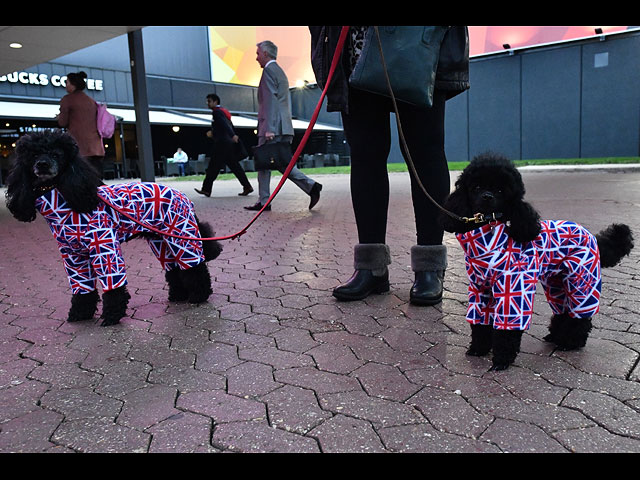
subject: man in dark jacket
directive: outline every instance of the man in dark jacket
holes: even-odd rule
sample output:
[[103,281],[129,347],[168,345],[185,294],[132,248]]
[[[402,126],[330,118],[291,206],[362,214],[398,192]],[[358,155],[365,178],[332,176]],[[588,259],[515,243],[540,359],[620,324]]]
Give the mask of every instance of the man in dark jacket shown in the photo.
[[231,121],[231,114],[220,105],[220,98],[215,94],[210,94],[206,96],[208,106],[212,111],[212,126],[211,130],[207,131],[207,136],[213,140],[213,146],[211,156],[206,172],[201,189],[195,189],[195,191],[208,197],[211,196],[212,186],[220,171],[224,165],[227,165],[231,171],[243,186],[243,191],[238,195],[245,196],[254,191],[253,190],[241,165],[239,164],[238,151],[239,138],[234,131]]
[[[349,77],[367,42],[377,41],[372,27],[349,27],[347,41],[327,94],[327,110],[341,112],[345,135],[351,151],[351,194],[358,233],[358,242],[354,248],[354,274],[346,283],[335,288],[332,294],[340,300],[360,300],[373,293],[381,293],[389,290],[388,266],[392,260],[386,240],[386,230],[389,189],[387,161],[391,143],[390,128],[390,113],[394,106],[388,97],[353,88],[349,83]],[[440,51],[434,87],[433,104],[430,108],[423,108],[398,101],[399,116],[407,146],[421,182],[434,200],[441,204],[449,193],[450,179],[444,148],[445,101],[469,88],[468,74],[469,54],[467,26],[448,27],[441,43],[433,46]],[[417,305],[432,305],[442,301],[443,281],[447,262],[446,247],[442,244],[443,230],[438,221],[439,209],[431,203],[412,174],[411,185],[417,235],[416,245],[411,248],[411,265],[416,277],[410,292],[410,302]],[[310,26],[312,64],[319,87],[324,87],[342,26]],[[398,30],[407,28],[424,29],[416,26],[400,26]],[[407,158],[405,147],[401,146],[403,154]]]

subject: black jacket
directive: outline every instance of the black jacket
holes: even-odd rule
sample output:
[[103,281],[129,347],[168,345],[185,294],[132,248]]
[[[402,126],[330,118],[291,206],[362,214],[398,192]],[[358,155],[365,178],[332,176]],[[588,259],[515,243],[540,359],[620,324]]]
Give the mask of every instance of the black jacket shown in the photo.
[[213,135],[212,138],[214,142],[221,142],[232,143],[232,137],[236,135],[231,122],[220,107],[212,109],[212,126],[211,130]]
[[[455,96],[469,88],[469,45],[468,30],[466,26],[453,26],[448,29],[441,45],[436,77],[435,88],[447,92],[447,99]],[[326,81],[342,27],[338,26],[310,26],[311,40],[311,61],[317,83],[321,88],[325,87]],[[327,111],[348,111],[348,78],[350,74],[349,61],[347,55],[343,55],[337,67],[332,83],[327,92]]]

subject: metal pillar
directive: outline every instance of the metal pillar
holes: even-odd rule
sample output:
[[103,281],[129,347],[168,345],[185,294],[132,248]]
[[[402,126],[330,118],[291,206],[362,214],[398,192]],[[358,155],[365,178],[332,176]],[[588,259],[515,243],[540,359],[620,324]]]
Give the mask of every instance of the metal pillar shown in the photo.
[[155,181],[154,165],[148,107],[148,103],[142,34],[142,30],[136,30],[128,33],[128,40],[131,70],[134,104],[136,119],[136,131],[138,150],[138,158],[137,160],[142,182],[151,182]]

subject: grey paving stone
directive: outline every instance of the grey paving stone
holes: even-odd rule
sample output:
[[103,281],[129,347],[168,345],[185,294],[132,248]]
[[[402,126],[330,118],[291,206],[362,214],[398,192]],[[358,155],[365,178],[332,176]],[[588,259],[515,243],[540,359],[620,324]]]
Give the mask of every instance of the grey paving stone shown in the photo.
[[320,451],[317,443],[314,439],[271,427],[264,422],[234,422],[215,427],[212,438],[213,445],[220,449],[243,453],[316,453]]
[[336,415],[311,431],[308,435],[317,437],[323,452],[328,453],[382,453],[386,451],[379,437],[369,422],[341,415]]
[[292,431],[301,434],[306,434],[314,427],[326,419],[333,415],[319,406],[317,397],[313,391],[306,389],[289,385],[286,385],[260,398],[266,402],[270,424],[275,427],[288,431]]
[[76,419],[63,422],[52,435],[52,442],[64,446],[79,452],[90,453],[144,453],[148,451],[151,438],[149,434],[138,431],[125,426],[115,424],[106,419],[95,417],[97,418]]

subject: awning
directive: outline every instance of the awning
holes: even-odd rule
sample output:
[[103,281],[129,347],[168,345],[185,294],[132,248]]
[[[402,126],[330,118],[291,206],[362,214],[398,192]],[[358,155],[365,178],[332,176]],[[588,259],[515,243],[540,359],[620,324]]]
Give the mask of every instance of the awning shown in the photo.
[[[59,112],[59,104],[44,104],[21,102],[6,102],[4,101],[0,103],[0,118],[12,118],[40,120],[53,120]],[[149,120],[151,124],[160,124],[186,126],[206,126],[210,125],[210,121],[205,121],[201,119],[179,115],[165,111],[149,110]],[[120,117],[120,121],[127,123],[135,123],[136,116],[134,110],[108,107],[108,111],[114,115]]]
[[[232,122],[234,127],[243,128],[257,128],[257,119],[249,116],[232,115]],[[314,131],[341,131],[341,128],[326,124],[322,124],[317,122],[314,126]],[[309,122],[303,120],[293,119],[292,122],[294,130],[305,130],[309,127]],[[211,114],[184,114],[191,117],[198,118],[210,123],[211,121]]]
[[[59,112],[59,105],[22,102],[14,102],[0,101],[0,118],[8,118],[53,120]],[[172,110],[149,110],[149,123],[156,125],[201,126],[205,127],[211,125],[211,114],[182,113],[172,108]],[[112,108],[108,106],[108,111],[121,119],[122,123],[135,123],[136,115],[133,109]],[[235,128],[257,128],[257,119],[248,116],[232,115],[232,122]],[[325,124],[316,123],[313,131],[341,131],[341,128]],[[306,130],[310,122],[294,119],[293,126],[295,130]]]

